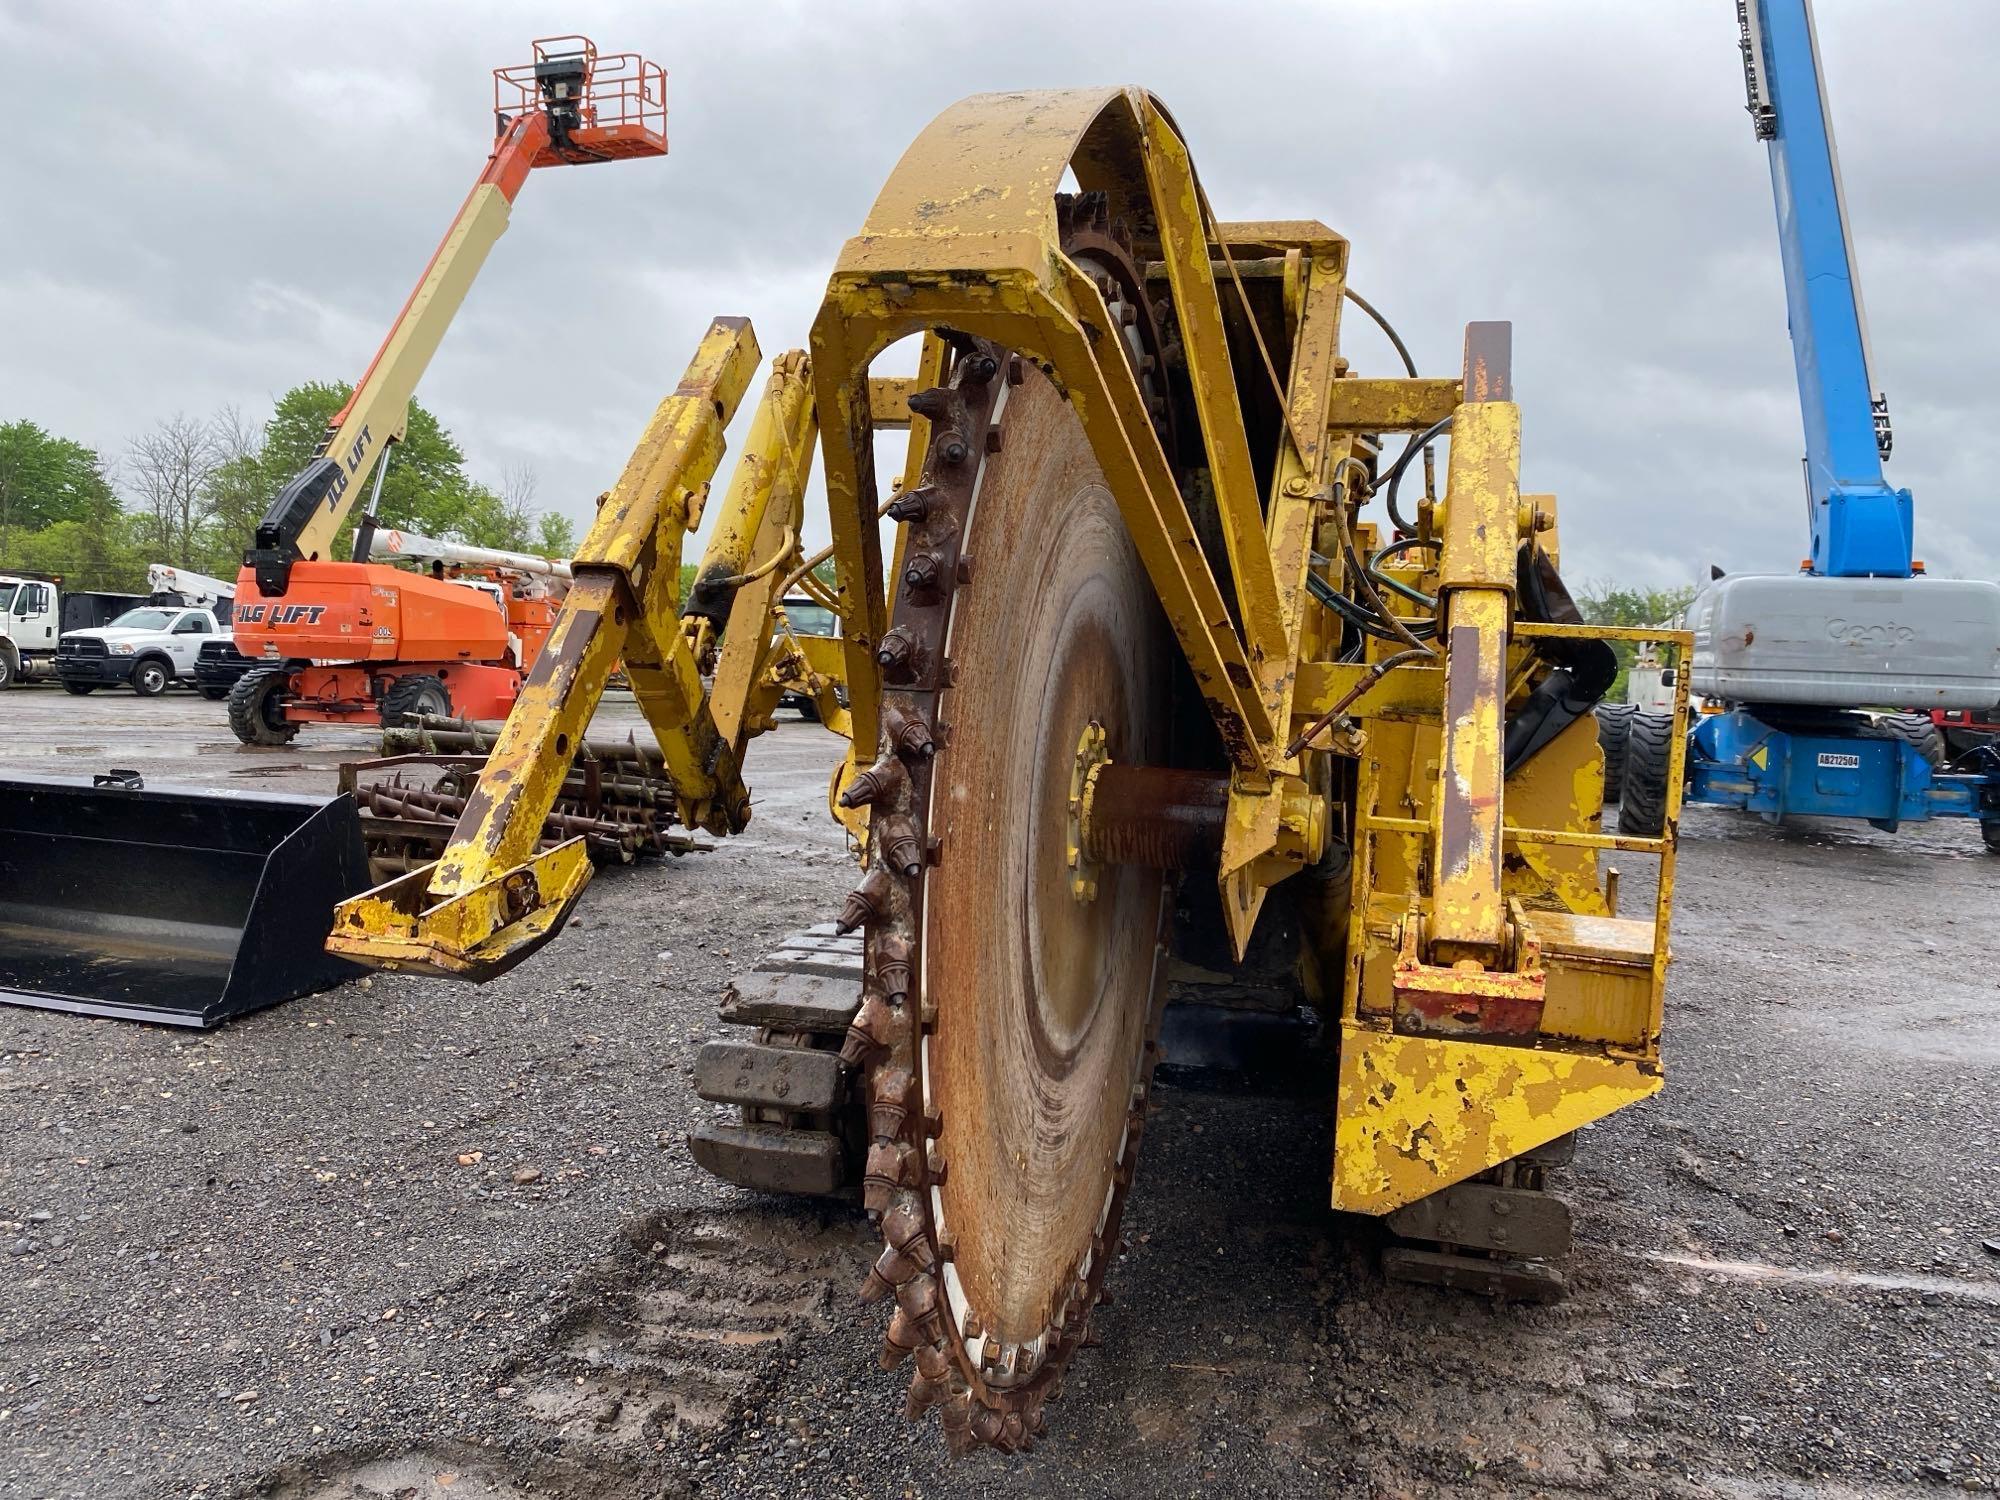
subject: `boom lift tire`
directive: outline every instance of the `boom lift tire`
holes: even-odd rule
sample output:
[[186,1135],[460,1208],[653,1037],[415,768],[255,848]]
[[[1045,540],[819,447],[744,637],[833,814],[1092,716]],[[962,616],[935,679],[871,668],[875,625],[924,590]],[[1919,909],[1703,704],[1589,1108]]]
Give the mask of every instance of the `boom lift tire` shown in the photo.
[[1657,838],[1665,832],[1670,757],[1672,746],[1673,720],[1671,715],[1637,710],[1629,718],[1620,801],[1619,830],[1624,835]]
[[1929,716],[1915,713],[1886,713],[1875,716],[1873,723],[1875,737],[1899,739],[1915,748],[1933,769],[1941,768],[1947,761],[1946,746],[1937,725]]
[[440,678],[430,674],[411,674],[399,677],[392,682],[382,696],[380,718],[384,727],[402,727],[421,715],[448,716],[453,712],[449,692]]
[[133,690],[140,696],[157,696],[165,692],[173,677],[173,673],[167,663],[156,657],[142,659],[133,668],[130,679]]
[[1599,742],[1603,757],[1603,783],[1605,804],[1617,804],[1621,794],[1626,763],[1631,719],[1637,709],[1632,704],[1599,704],[1595,710]]
[[1983,840],[1988,851],[2000,856],[2000,821],[1986,821],[1981,824]]
[[228,695],[228,715],[231,729],[240,741],[248,745],[279,746],[289,744],[297,735],[299,726],[285,722],[282,711],[282,697],[289,680],[289,669],[281,667],[265,667],[245,673],[231,688]]

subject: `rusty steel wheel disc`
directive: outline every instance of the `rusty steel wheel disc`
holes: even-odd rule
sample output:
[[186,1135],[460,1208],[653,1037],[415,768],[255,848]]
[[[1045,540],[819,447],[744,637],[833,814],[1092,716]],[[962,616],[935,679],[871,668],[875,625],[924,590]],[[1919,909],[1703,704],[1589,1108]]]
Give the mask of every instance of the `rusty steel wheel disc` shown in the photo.
[[936,1408],[953,1452],[984,1443],[1010,1452],[1033,1444],[1068,1360],[1087,1339],[1133,1173],[1153,1061],[1165,879],[1156,868],[1100,865],[1080,897],[1071,855],[1080,757],[1158,765],[1170,723],[1168,642],[1153,592],[1075,414],[1044,375],[1001,348],[960,338],[947,384],[910,399],[932,427],[923,482],[890,509],[908,529],[890,624],[875,652],[884,681],[880,758],[848,781],[842,804],[869,807],[868,871],[841,911],[842,929],[865,928],[866,980],[843,1050],[867,1100],[868,1156],[862,1195],[888,1242],[861,1290],[866,1299],[896,1298],[881,1357],[888,1369],[915,1357],[907,1414]]
[[955,595],[945,650],[956,671],[940,710],[951,731],[930,775],[928,828],[949,854],[925,875],[919,983],[925,1006],[936,1011],[918,1081],[927,1110],[942,1119],[943,1183],[933,1185],[933,1215],[954,1249],[944,1288],[952,1321],[973,1324],[1004,1366],[1045,1345],[1102,1230],[1147,1031],[1162,891],[1161,872],[1123,865],[1102,871],[1094,900],[1072,894],[1067,820],[1077,746],[1092,722],[1102,726],[1112,758],[1134,764],[1164,759],[1168,670],[1153,593],[1075,415],[1047,379],[1030,369],[1000,404],[1003,444],[981,473],[965,539],[975,582]]

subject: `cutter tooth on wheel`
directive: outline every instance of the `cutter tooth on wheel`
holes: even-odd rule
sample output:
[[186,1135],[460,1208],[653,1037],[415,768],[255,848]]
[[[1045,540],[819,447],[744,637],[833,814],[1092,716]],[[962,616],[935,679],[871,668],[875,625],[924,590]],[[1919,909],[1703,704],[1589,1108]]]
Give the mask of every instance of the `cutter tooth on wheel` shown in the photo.
[[885,1369],[914,1363],[906,1411],[915,1420],[935,1407],[949,1448],[1027,1449],[1046,1430],[1043,1412],[1075,1350],[1087,1343],[1131,1180],[1152,1068],[1166,876],[1135,864],[1101,868],[1086,895],[1074,881],[1072,784],[1082,744],[1101,742],[1120,761],[1157,764],[1167,753],[1169,655],[1153,592],[1075,414],[1047,378],[1001,349],[961,339],[948,384],[911,398],[932,429],[923,482],[907,496],[905,564],[877,659],[887,685],[880,758],[851,782],[844,800],[870,808],[869,869],[841,912],[842,925],[864,928],[868,978],[843,1056],[865,1073],[870,1139],[863,1203],[881,1222],[885,1243],[860,1295],[894,1305],[880,1352]]

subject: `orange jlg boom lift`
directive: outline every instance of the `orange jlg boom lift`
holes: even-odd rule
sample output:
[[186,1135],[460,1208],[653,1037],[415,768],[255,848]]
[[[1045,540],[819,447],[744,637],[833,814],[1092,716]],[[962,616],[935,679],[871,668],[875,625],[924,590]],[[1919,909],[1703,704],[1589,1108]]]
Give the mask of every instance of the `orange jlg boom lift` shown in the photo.
[[568,36],[535,41],[532,63],[495,71],[496,139],[491,156],[346,406],[331,421],[317,456],[285,486],[258,527],[240,575],[233,631],[238,650],[260,664],[237,681],[230,700],[231,727],[248,743],[283,744],[306,722],[373,723],[411,706],[473,718],[505,717],[529,664],[510,653],[508,636],[531,634],[476,590],[364,560],[334,561],[332,543],[373,480],[378,494],[390,446],[404,435],[410,398],[490,250],[506,228],[513,202],[534,169],[665,154],[665,72],[633,54],[601,55],[586,37]]

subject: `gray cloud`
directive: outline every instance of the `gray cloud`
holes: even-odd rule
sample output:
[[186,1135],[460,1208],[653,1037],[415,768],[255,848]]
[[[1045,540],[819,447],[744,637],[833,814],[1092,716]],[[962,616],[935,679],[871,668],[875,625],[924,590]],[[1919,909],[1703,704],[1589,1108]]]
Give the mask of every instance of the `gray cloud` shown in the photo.
[[[1392,315],[1428,370],[1453,369],[1466,320],[1513,319],[1529,487],[1560,494],[1570,573],[1673,584],[1715,561],[1733,569],[1788,567],[1803,549],[1796,408],[1765,162],[1744,118],[1728,4],[1061,4],[1015,1],[947,16],[883,4],[594,5],[589,25],[602,46],[647,51],[670,69],[672,154],[666,161],[537,174],[422,389],[489,479],[520,459],[539,469],[542,499],[585,517],[713,313],[750,314],[768,353],[802,341],[828,269],[903,147],[940,107],[979,89],[1137,81],[1170,103],[1224,217],[1319,217],[1352,238],[1354,283]],[[541,6],[0,3],[0,48],[8,57],[16,147],[1,160],[0,417],[26,416],[112,451],[163,415],[234,403],[255,414],[293,382],[358,373],[484,157],[490,66],[519,59],[548,20]],[[1988,494],[2000,447],[1983,409],[1995,384],[2000,202],[1986,184],[2000,141],[1984,70],[2000,49],[2000,9],[1963,0],[1914,7],[1822,0],[1819,18],[1879,370],[1898,421],[1894,479],[1917,492],[1920,551],[1937,571],[1995,576],[2000,552]],[[1386,345],[1354,318],[1349,350],[1363,369],[1390,369]]]

